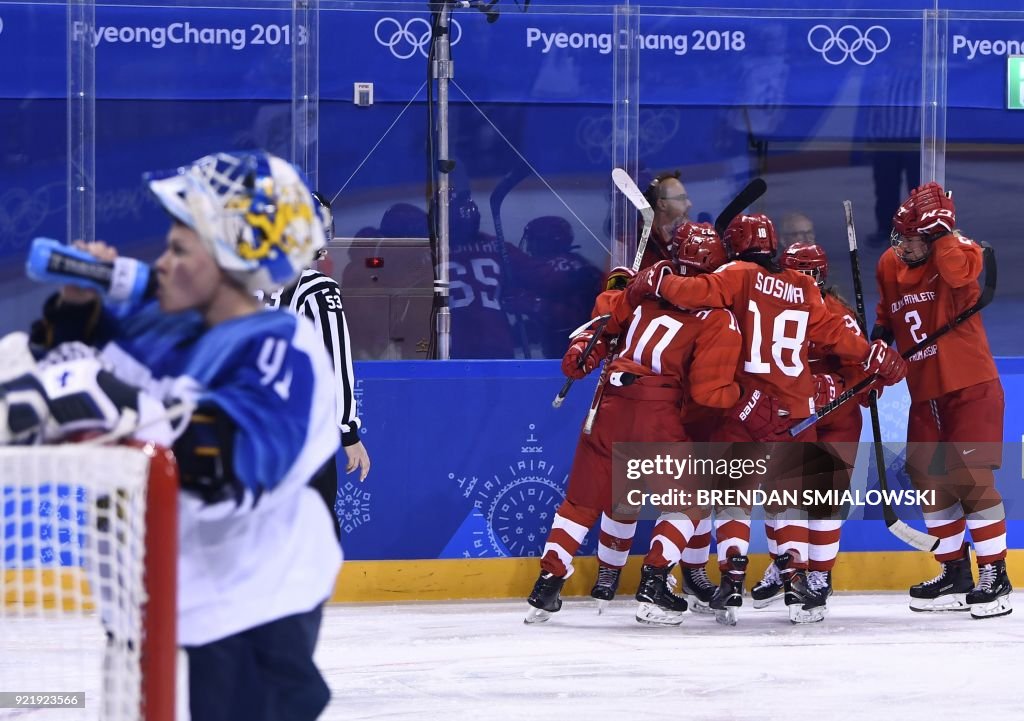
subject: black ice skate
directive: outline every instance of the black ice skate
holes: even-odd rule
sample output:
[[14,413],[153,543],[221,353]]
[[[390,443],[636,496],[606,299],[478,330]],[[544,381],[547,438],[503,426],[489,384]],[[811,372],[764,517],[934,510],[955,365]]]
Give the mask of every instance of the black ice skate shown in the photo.
[[1011,613],[1010,596],[1012,589],[1006,570],[1005,560],[998,560],[979,567],[979,582],[971,591],[966,594],[966,600],[973,618],[989,618],[1007,615]]
[[546,622],[552,614],[559,611],[562,605],[559,595],[566,579],[547,572],[541,572],[530,595],[527,600],[531,608],[524,620],[527,624]]
[[687,603],[685,599],[672,593],[668,583],[670,567],[658,567],[646,565],[642,568],[641,580],[635,598],[639,603],[636,613],[637,622],[655,625],[668,625],[675,626],[682,623],[684,614],[687,609]]
[[779,568],[784,590],[784,602],[787,607],[790,621],[795,624],[802,624],[819,622],[823,620],[827,612],[827,596],[823,589],[814,590],[809,586],[807,573],[804,569],[792,568],[792,558],[789,553],[778,555],[775,562]]
[[610,601],[614,599],[619,584],[621,573],[621,569],[599,564],[597,580],[591,590],[590,594],[598,603],[598,614],[602,613]]
[[710,608],[709,604],[718,586],[710,581],[705,567],[693,568],[683,567],[682,572],[682,590],[687,600],[690,612],[698,614],[711,614],[715,611]]
[[911,610],[919,612],[964,611],[969,609],[966,598],[967,593],[973,590],[974,584],[970,558],[969,547],[965,543],[962,548],[963,557],[950,561],[942,562],[940,574],[931,580],[914,585],[909,589]]
[[744,555],[729,556],[726,567],[722,570],[721,581],[709,603],[709,607],[715,611],[716,621],[724,625],[736,626],[736,609],[742,605],[743,587],[745,579],[745,574],[749,559]]
[[777,565],[773,561],[767,567],[762,578],[751,590],[752,604],[755,609],[765,608],[773,602],[778,600],[782,600],[784,589]]

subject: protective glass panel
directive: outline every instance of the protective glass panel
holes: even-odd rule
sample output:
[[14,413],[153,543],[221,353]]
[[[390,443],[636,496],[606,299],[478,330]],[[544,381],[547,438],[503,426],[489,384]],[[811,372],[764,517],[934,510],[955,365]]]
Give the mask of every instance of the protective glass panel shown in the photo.
[[755,11],[641,9],[641,105],[639,123],[640,186],[665,173],[679,172],[678,180],[664,179],[652,194],[656,212],[649,261],[666,256],[673,229],[684,219],[712,221],[753,177],[765,178],[769,190],[747,212],[766,212],[776,223],[780,252],[794,242],[816,242],[826,250],[830,263],[827,282],[852,302],[853,294],[842,200],[853,201],[869,322],[877,299],[871,271],[887,246],[891,216],[909,188],[919,184],[919,152],[923,14],[904,11],[759,10]]
[[37,236],[63,238],[66,232],[68,155],[67,146],[67,44],[63,41],[68,12],[64,6],[24,2],[0,4],[0,65],[5,69],[0,75],[0,117],[4,118],[4,132],[0,133],[0,297],[0,335],[24,327],[26,318],[35,317],[41,302],[49,291],[24,277],[24,261],[30,240]]
[[[334,201],[338,237],[331,255],[334,275],[343,283],[356,359],[437,357],[430,325],[433,264],[441,262],[437,245],[431,253],[430,237],[440,237],[441,218],[431,227],[428,214],[438,170],[448,171],[450,309],[452,358],[533,358],[562,356],[569,332],[587,319],[609,258],[613,80],[613,8],[557,7],[502,5],[500,14],[458,7],[443,19],[420,4],[321,4],[320,186]],[[451,65],[445,66],[442,49],[431,44],[432,35],[449,38]],[[446,117],[439,102],[446,91],[449,103]]]
[[1024,306],[1024,289],[1012,281],[1012,272],[1022,261],[1019,239],[1007,215],[1020,203],[1019,170],[1024,159],[1024,48],[1024,13],[980,13],[952,12],[940,22],[945,41],[941,45],[940,61],[946,86],[945,129],[945,186],[954,192],[958,225],[968,237],[992,244],[1004,275],[993,303],[983,312],[989,343],[995,355],[1020,355],[1024,350],[1024,337],[1019,331],[1019,319]]

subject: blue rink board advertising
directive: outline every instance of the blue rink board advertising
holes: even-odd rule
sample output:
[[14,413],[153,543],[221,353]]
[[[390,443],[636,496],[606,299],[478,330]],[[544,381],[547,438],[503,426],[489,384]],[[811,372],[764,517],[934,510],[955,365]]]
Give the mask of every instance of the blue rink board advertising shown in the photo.
[[[457,558],[535,557],[540,553],[554,513],[561,503],[579,432],[597,381],[592,377],[576,383],[561,409],[553,409],[550,402],[563,381],[558,361],[384,361],[356,363],[358,412],[364,423],[362,438],[373,460],[373,469],[365,483],[342,474],[336,506],[342,527],[347,560],[391,560]],[[1024,493],[1021,489],[1021,440],[1024,433],[1024,416],[1013,403],[1006,405],[1004,467],[996,474],[1008,515],[1008,542],[1011,548],[1024,548]],[[68,562],[77,535],[67,528],[56,533],[44,519],[39,528],[22,528],[21,536],[39,540],[25,546],[22,562],[29,566]],[[907,550],[878,520],[854,520],[844,526],[842,548],[848,551]],[[55,478],[39,501],[39,516],[68,518],[80,512],[80,492]],[[904,385],[886,390],[880,402],[886,441],[904,438],[907,397]],[[6,490],[2,498],[5,540],[19,533],[12,516],[33,517],[24,504],[35,501]],[[1007,398],[1024,397],[1024,361],[1000,358],[999,367]],[[647,548],[652,525],[641,521],[633,548],[642,554]],[[890,459],[888,477],[893,487],[907,486],[897,459]],[[858,466],[853,487],[874,488],[877,481]],[[764,551],[764,539],[756,519],[751,551]],[[901,516],[921,527],[918,509],[901,509]],[[593,553],[596,533],[591,533],[581,553]],[[0,544],[8,556],[15,551],[12,544]]]
[[[921,64],[922,20],[919,13],[893,12],[847,17],[833,11],[809,11],[798,17],[740,14],[664,15],[645,9],[633,42],[639,45],[644,103],[680,105],[762,105],[769,102],[790,106],[872,103],[871,88]],[[139,7],[97,6],[95,27],[76,24],[70,30],[74,39],[83,39],[96,48],[96,89],[99,99],[290,99],[292,45],[306,42],[303,29],[291,28],[291,12],[284,8]],[[452,26],[453,54],[458,66],[457,82],[476,102],[611,102],[614,50],[629,39],[615,34],[610,7],[598,12],[570,14],[504,12],[499,22],[490,25],[477,11],[456,12]],[[354,7],[321,11],[321,98],[350,100],[353,81],[376,81],[376,102],[407,102],[422,84],[429,37],[429,15],[399,6],[387,11]],[[0,74],[0,98],[61,98],[66,94],[66,36],[66,9],[60,4],[0,3],[0,64],[22,70]],[[1024,15],[1021,20],[950,19],[947,37],[950,104],[960,107],[1003,108],[1005,99],[1005,56],[1024,53]],[[916,104],[920,96],[909,92],[905,99],[886,97],[885,102]],[[686,93],[677,92],[679,77],[686,77]]]

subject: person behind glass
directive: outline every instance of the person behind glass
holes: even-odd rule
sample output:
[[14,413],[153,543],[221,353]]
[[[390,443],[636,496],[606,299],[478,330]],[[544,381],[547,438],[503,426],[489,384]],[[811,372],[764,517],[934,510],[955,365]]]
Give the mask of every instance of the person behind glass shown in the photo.
[[[450,284],[451,334],[451,359],[507,359],[515,357],[517,348],[521,349],[508,314],[508,296],[526,288],[521,284],[531,279],[533,263],[518,247],[506,242],[500,247],[497,238],[480,232],[481,216],[477,205],[468,192],[454,193],[449,206],[449,229],[450,251],[448,267]],[[517,287],[508,289],[510,277]]]
[[566,219],[558,216],[543,216],[531,220],[524,228],[519,248],[536,261],[538,266],[534,274],[538,289],[533,293],[521,292],[516,295],[518,309],[529,318],[532,339],[540,344],[546,358],[562,357],[567,337],[587,316],[594,298],[601,289],[602,273],[597,267],[577,252],[572,227]]
[[[975,314],[934,344],[908,358],[907,384],[910,392],[906,467],[914,487],[934,492],[934,501],[923,506],[925,524],[930,534],[940,539],[934,555],[942,567],[937,577],[910,587],[910,609],[917,611],[969,610],[975,619],[1011,614],[1011,584],[1006,571],[1006,512],[993,473],[1002,463],[1004,393],[980,315]],[[900,349],[910,348],[950,322],[959,313],[976,303],[981,293],[978,280],[984,268],[982,247],[957,229],[954,201],[935,182],[914,189],[893,217],[892,247],[882,254],[876,270],[880,298],[872,338],[894,339]],[[979,574],[977,585],[973,579],[969,545],[964,542],[966,530],[972,535]]]
[[[340,443],[335,425],[334,378],[326,352],[311,322],[290,313],[265,310],[254,294],[292,283],[325,243],[325,230],[307,185],[292,164],[264,152],[217,153],[166,174],[147,176],[147,185],[171,219],[166,249],[154,266],[157,298],[117,308],[104,305],[93,291],[69,286],[47,300],[31,338],[56,358],[0,388],[0,434],[38,433],[44,443],[65,439],[70,431],[109,431],[139,413],[136,433],[149,430],[145,411],[153,405],[191,409],[167,433],[180,471],[177,639],[188,655],[189,703],[192,721],[313,721],[327,705],[331,694],[313,659],[325,601],[330,597],[342,560],[328,513],[309,482],[335,454]],[[102,242],[79,243],[79,247],[103,261],[114,261],[117,251]],[[12,408],[11,383],[20,384],[23,408]],[[36,402],[24,403],[31,391],[38,395]]]
[[809,217],[799,212],[789,212],[783,216],[780,222],[780,248],[783,253],[795,243],[802,243],[808,245],[816,245],[816,237],[813,223]]
[[[265,297],[268,308],[285,308],[312,320],[332,361],[336,382],[337,424],[340,430],[342,446],[347,457],[346,474],[359,470],[359,481],[365,480],[370,468],[369,456],[359,437],[361,422],[358,416],[354,391],[354,374],[352,362],[352,345],[344,312],[340,286],[331,276],[312,266],[303,270],[297,281]],[[339,480],[336,459],[332,459],[313,480],[313,486],[321,496],[335,521],[335,533],[340,541],[341,535],[340,522],[336,510]],[[326,231],[327,242],[333,240],[334,224],[330,201],[317,192],[312,195]],[[328,250],[326,246],[318,251],[314,263],[320,263],[327,259]]]
[[[690,220],[689,213],[692,208],[686,189],[680,179],[680,170],[661,173],[651,181],[644,193],[654,212],[654,219],[650,238],[641,262],[641,267],[646,267],[660,260],[671,260],[674,252],[673,246],[675,230],[684,223]],[[638,219],[638,234],[641,227]]]

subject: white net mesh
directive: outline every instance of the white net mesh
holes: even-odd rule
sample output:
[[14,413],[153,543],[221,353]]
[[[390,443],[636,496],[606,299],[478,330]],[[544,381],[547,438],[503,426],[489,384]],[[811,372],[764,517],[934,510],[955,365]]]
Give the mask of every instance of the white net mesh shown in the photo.
[[[145,518],[149,457],[139,450],[125,447],[106,448],[70,445],[53,447],[0,448],[0,499],[3,523],[0,567],[0,692],[62,694],[85,691],[85,708],[58,712],[61,718],[121,720],[139,719],[142,674],[140,664],[144,604]],[[45,716],[56,711],[40,709],[34,713]]]

